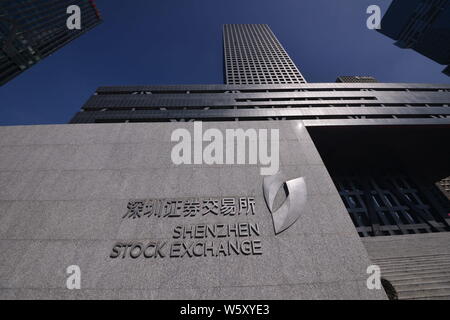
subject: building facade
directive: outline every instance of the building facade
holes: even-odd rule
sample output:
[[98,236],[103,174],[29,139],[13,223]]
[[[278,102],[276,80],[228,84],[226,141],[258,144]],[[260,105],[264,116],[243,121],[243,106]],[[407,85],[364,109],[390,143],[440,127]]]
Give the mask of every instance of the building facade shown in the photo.
[[[100,87],[70,123],[159,122],[251,122],[278,121],[283,122],[302,121],[321,157],[360,237],[378,239],[378,236],[388,236],[384,242],[368,240],[364,242],[374,260],[383,265],[388,274],[393,270],[389,277],[400,292],[400,298],[419,298],[449,296],[450,289],[436,289],[426,279],[417,286],[402,279],[418,277],[414,272],[397,274],[396,269],[423,261],[427,249],[448,238],[450,227],[450,204],[439,182],[450,175],[445,142],[450,138],[450,85],[380,83],[372,77],[347,76],[338,78],[336,83],[306,83],[268,27],[264,25],[226,25],[224,29],[225,85],[128,86],[112,87]],[[389,255],[388,248],[399,245],[397,236],[420,238],[406,238],[401,241],[421,241],[422,234],[439,234],[443,235],[423,238],[423,247],[415,252],[419,260]],[[442,250],[441,254],[431,260],[433,269],[426,276],[441,280],[450,251]],[[290,67],[290,78],[280,78],[283,82],[273,80],[286,73],[281,67]],[[274,63],[273,57],[284,58],[282,64]],[[260,78],[260,66],[266,66]],[[380,242],[386,251],[377,247]],[[415,256],[412,248],[409,255]]]
[[336,79],[337,84],[338,83],[376,83],[379,81],[373,77],[369,76],[341,76]]
[[[0,85],[4,84],[49,55],[61,48],[71,41],[90,30],[101,22],[100,15],[93,0],[36,1],[32,0],[5,0],[0,2]],[[81,10],[81,29],[69,30],[66,23],[69,16],[66,11],[70,5],[77,5]]]
[[397,41],[395,44],[401,48],[410,48],[427,57],[443,65],[449,65],[443,72],[450,76],[450,0],[394,0],[382,20],[380,32],[385,35]]
[[[430,166],[441,172],[429,176],[437,180],[417,183],[409,182],[410,177],[416,179],[413,169],[406,173],[401,169],[398,173],[397,182],[384,180],[376,175],[392,177],[396,169],[406,168],[403,162],[417,165],[416,171],[424,173],[416,161],[420,157],[403,150],[410,144],[422,145],[419,141],[431,138],[440,132],[444,138],[448,135],[442,127],[450,125],[450,85],[364,83],[300,84],[298,85],[210,85],[115,87],[102,87],[87,101],[82,110],[72,119],[71,123],[167,122],[188,121],[236,121],[301,120],[310,131],[319,151],[323,151],[324,161],[333,149],[333,145],[342,132],[342,148],[349,154],[355,153],[352,149],[361,144],[355,155],[364,148],[362,137],[376,143],[375,132],[379,129],[378,137],[384,137],[384,148],[396,153],[397,157],[388,161],[375,161],[380,171],[376,171],[375,166],[370,164],[370,159],[361,160],[361,175],[364,168],[374,170],[373,174],[363,173],[369,179],[364,183],[357,178],[360,174],[351,170],[342,173],[341,169],[351,163],[350,167],[355,168],[356,164],[339,158],[331,159],[328,167],[343,198],[361,236],[387,235],[446,231],[450,231],[448,213],[450,209],[448,202],[435,189],[435,183],[448,176],[447,165],[437,160],[435,164]],[[372,162],[383,154],[382,145],[379,154],[372,154],[376,148],[372,147],[365,154],[371,154]],[[346,130],[350,132],[359,132],[360,137],[343,134]],[[406,141],[397,140],[398,146],[392,142],[401,136],[405,136]],[[428,186],[429,192],[418,190],[419,186]],[[432,152],[438,153],[446,148],[442,145]],[[414,131],[417,140],[412,139]],[[423,129],[423,137],[418,133]],[[408,133],[412,137],[406,140]]]
[[441,180],[440,183],[439,183],[443,191],[444,192],[446,193],[449,198],[450,198],[450,178],[448,178]]
[[[248,84],[147,86],[100,87],[73,118],[70,123],[83,123],[232,121],[301,120],[308,129],[332,176],[360,236],[373,236],[450,231],[449,220],[450,205],[436,185],[449,174],[445,161],[432,165],[436,172],[419,177],[414,170],[423,171],[410,151],[404,150],[409,143],[420,143],[413,140],[395,145],[396,138],[387,139],[383,146],[373,146],[363,154],[371,157],[364,157],[354,150],[360,143],[359,150],[366,148],[360,138],[350,136],[347,132],[360,132],[360,136],[375,143],[375,132],[380,129],[378,136],[385,136],[392,132],[396,137],[417,134],[417,141],[429,139],[440,132],[444,137],[450,122],[450,85],[378,83],[373,77],[338,77],[338,83],[304,83],[303,77],[286,84]],[[228,59],[234,60],[236,56],[255,56],[259,64],[271,64],[273,55],[284,54],[284,50],[266,25],[225,25],[224,30],[224,47],[225,65],[230,67]],[[333,150],[334,141],[339,138],[343,139],[342,149],[360,159],[359,170],[353,170],[358,164],[347,161]],[[398,156],[388,161],[379,158],[374,150],[379,149],[380,154],[389,149]],[[250,61],[237,59],[233,65],[239,70],[247,70]],[[245,51],[255,46],[265,48],[267,56]],[[258,80],[252,74],[243,72],[238,76],[252,82]],[[264,73],[268,76],[276,76],[280,70],[273,69]],[[425,133],[420,138],[420,129]],[[376,165],[369,164],[377,159]],[[406,161],[411,168],[407,170]]]

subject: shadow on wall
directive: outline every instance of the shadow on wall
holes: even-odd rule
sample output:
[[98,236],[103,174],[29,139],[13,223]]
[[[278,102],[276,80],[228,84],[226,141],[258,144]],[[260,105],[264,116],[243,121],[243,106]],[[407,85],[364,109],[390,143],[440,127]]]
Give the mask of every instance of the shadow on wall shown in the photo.
[[384,289],[387,295],[389,300],[398,300],[398,294],[396,290],[392,284],[387,279],[383,278],[381,278],[381,282]]

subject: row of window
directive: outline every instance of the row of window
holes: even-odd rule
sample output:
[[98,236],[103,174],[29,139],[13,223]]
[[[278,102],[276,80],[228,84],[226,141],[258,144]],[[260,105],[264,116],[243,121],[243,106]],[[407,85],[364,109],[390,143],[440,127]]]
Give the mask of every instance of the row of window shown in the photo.
[[[119,104],[122,106],[115,106],[107,103],[102,106],[110,106],[100,109],[102,104],[90,105],[85,106],[82,110],[89,111],[109,111],[128,110],[132,111],[137,110],[158,110],[162,111],[171,110],[217,110],[248,109],[284,109],[315,108],[338,108],[347,107],[372,108],[376,107],[391,108],[399,107],[404,108],[409,106],[403,105],[391,105],[375,103],[367,103],[363,104],[359,103],[336,103],[330,104],[325,102],[318,104],[299,105],[287,104],[279,104],[275,105],[269,104],[259,104],[247,105],[243,104],[237,105],[219,106],[215,106],[212,108],[208,106],[174,106],[166,105],[165,107],[159,106],[136,106],[130,103],[128,107],[126,103]],[[415,114],[407,115],[399,114],[399,116],[413,117],[418,116],[422,117],[422,114],[414,115]],[[441,115],[426,115],[429,117],[450,117],[447,115]],[[395,110],[392,115],[396,112]]]
[[[301,115],[285,116],[254,116],[246,117],[232,116],[206,117],[187,118],[183,117],[179,117],[169,118],[164,115],[160,117],[153,115],[137,114],[132,114],[128,111],[125,113],[119,113],[115,114],[112,112],[105,113],[83,112],[77,114],[71,121],[71,123],[98,123],[102,122],[106,123],[123,122],[165,122],[178,121],[182,122],[187,121],[240,121],[289,120],[331,120],[380,119],[397,119],[398,117],[392,115],[374,116],[305,116]],[[432,117],[424,115],[419,118],[421,119],[427,119]],[[90,117],[89,114],[93,114]]]

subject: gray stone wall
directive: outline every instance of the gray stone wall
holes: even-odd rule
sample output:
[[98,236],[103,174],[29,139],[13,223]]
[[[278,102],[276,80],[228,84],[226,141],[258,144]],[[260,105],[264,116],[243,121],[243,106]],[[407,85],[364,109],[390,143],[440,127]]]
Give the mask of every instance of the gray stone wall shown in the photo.
[[[204,128],[275,128],[280,130],[281,170],[290,178],[305,177],[308,193],[307,204],[297,222],[281,234],[275,236],[271,215],[265,204],[262,191],[262,180],[258,165],[173,165],[170,156],[172,145],[170,138],[172,131],[182,126],[192,130],[192,123],[105,124],[0,127],[0,299],[9,299],[217,299],[385,299],[385,292],[366,289],[366,267],[371,264],[366,251],[305,128],[297,121],[265,122],[203,123]],[[260,240],[262,254],[172,258],[110,258],[111,252],[117,242],[158,241],[172,243],[175,228],[180,225],[211,224],[233,224],[258,224],[260,234],[252,239]],[[124,218],[130,199],[177,199],[211,197],[255,197],[255,215],[223,216],[209,215],[184,218],[143,217],[138,219]],[[81,270],[81,290],[67,290],[66,285],[66,267],[77,264]]]

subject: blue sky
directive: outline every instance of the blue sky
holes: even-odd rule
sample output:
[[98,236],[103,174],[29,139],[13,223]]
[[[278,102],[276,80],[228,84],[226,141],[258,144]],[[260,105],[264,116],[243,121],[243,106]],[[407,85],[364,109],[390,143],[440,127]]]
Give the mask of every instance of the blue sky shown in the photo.
[[450,78],[441,73],[444,67],[411,50],[403,50],[393,45],[393,40],[366,28],[367,6],[378,3],[384,14],[391,0],[127,0],[97,0],[97,5],[100,10],[104,21],[101,25],[71,43],[0,88],[0,125],[58,124],[67,123],[99,85],[179,84],[206,84],[223,83],[222,40],[222,25],[226,23],[268,23],[308,82],[334,82],[338,75],[371,75],[384,82],[450,83]]

